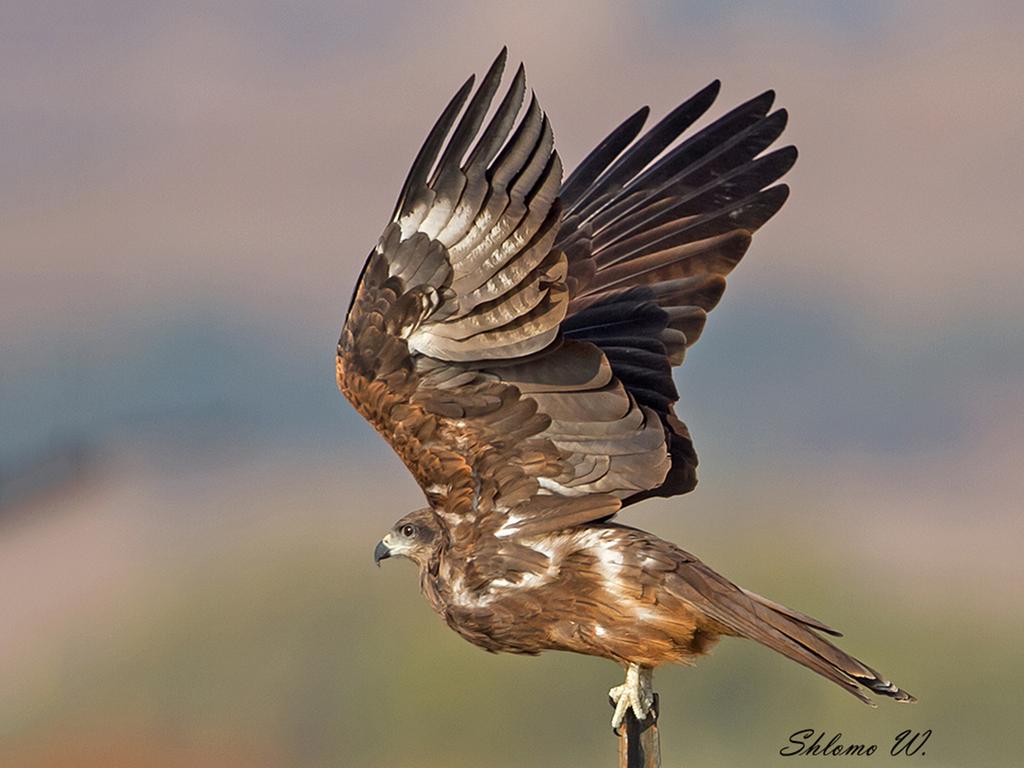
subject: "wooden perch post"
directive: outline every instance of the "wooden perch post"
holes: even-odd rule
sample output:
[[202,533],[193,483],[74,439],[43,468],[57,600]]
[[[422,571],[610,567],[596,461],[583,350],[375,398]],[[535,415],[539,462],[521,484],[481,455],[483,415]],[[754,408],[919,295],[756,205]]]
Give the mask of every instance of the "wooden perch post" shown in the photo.
[[657,724],[660,708],[659,697],[655,692],[653,706],[648,717],[642,722],[637,720],[631,709],[627,711],[626,717],[618,732],[619,746],[619,768],[661,768],[660,743]]

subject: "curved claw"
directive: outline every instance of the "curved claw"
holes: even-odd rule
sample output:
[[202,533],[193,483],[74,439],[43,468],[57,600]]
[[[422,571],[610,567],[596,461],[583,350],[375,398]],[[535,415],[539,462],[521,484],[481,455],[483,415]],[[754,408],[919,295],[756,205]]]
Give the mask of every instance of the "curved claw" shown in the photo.
[[643,722],[650,714],[654,704],[654,699],[652,679],[653,673],[652,669],[633,664],[629,664],[624,683],[609,690],[609,697],[615,708],[611,723],[613,731],[618,734],[621,725],[631,708],[637,720]]

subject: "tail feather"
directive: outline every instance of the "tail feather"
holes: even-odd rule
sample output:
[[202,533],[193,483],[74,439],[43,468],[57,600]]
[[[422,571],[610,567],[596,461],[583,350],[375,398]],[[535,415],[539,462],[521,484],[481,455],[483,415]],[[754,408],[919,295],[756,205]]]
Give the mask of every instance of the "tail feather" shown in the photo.
[[[823,663],[830,673],[825,676],[837,682],[836,677],[842,678],[844,687],[864,702],[873,705],[869,698],[858,688],[849,686],[851,680],[877,694],[888,696],[899,702],[913,702],[917,699],[891,682],[874,669],[848,654],[817,633],[822,631],[838,636],[836,632],[815,619],[751,593],[745,593],[754,599],[757,616],[787,638],[789,642],[778,649],[787,657],[821,673],[820,667]],[[759,636],[750,638],[763,642]]]
[[749,590],[741,588],[743,592],[757,602],[762,604],[798,622],[806,625],[816,630],[824,632],[835,637],[843,637],[841,632],[808,615],[770,600]]
[[816,619],[739,588],[695,558],[681,564],[667,585],[672,592],[696,607],[728,633],[754,640],[801,664],[837,684],[866,704],[875,705],[861,688],[907,703],[917,701],[914,696],[898,687],[875,670],[842,650],[818,633],[840,636],[837,631]]

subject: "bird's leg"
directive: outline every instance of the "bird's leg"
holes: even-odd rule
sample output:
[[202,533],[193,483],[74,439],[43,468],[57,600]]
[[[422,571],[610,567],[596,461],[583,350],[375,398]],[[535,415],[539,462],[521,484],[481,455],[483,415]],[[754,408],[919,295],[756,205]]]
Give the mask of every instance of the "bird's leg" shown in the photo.
[[653,681],[653,672],[651,668],[630,663],[627,669],[625,681],[622,685],[611,688],[608,694],[615,706],[612,722],[612,728],[617,731],[631,707],[638,721],[642,722],[647,718],[654,704]]

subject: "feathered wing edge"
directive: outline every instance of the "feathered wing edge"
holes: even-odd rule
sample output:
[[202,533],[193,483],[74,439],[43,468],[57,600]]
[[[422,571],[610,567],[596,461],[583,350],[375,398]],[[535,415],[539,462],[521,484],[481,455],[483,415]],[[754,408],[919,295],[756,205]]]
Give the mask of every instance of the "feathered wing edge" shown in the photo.
[[[408,340],[409,348],[440,363],[430,374],[453,393],[475,373],[448,375],[463,363],[503,378],[502,366],[518,358],[529,380],[531,364],[544,368],[549,349],[597,346],[615,378],[591,393],[576,391],[568,398],[554,379],[529,394],[551,419],[550,436],[576,468],[548,481],[539,493],[567,494],[580,504],[585,494],[610,492],[627,504],[650,495],[673,495],[693,488],[697,459],[686,428],[671,409],[678,396],[670,371],[700,334],[707,314],[722,296],[725,277],[748,248],[751,233],[783,204],[786,189],[782,184],[762,190],[791,166],[796,152],[789,148],[758,157],[785,125],[785,111],[769,113],[773,94],[762,94],[672,147],[672,143],[710,107],[719,89],[716,82],[682,104],[648,132],[639,137],[647,109],[635,113],[608,137],[558,190],[558,166],[548,122],[534,99],[513,131],[526,88],[522,66],[484,129],[480,130],[498,87],[507,55],[503,49],[471,97],[474,78],[468,79],[441,115],[414,161],[395,208],[394,220],[376,249],[408,294],[393,309],[386,324]],[[631,401],[645,433],[631,449],[608,420],[608,402]],[[666,464],[648,459],[651,418],[662,430]],[[599,458],[601,453],[615,453],[618,470]]]
[[[350,311],[339,352],[339,385],[400,454],[450,528],[464,529],[460,520],[473,518],[465,536],[498,534],[507,548],[515,537],[607,518],[620,508],[620,496],[657,484],[668,469],[663,430],[657,416],[635,402],[613,375],[604,354],[593,345],[559,337],[559,327],[567,311],[566,255],[551,246],[559,231],[561,170],[549,122],[534,96],[520,117],[526,89],[522,66],[486,123],[506,58],[503,50],[475,90],[469,78],[445,109],[418,154],[397,201],[392,220],[370,258],[357,292],[359,308]],[[374,348],[406,346],[405,358],[376,356]],[[432,435],[429,442],[404,438],[411,427]],[[479,514],[477,507],[501,512]]]
[[606,354],[615,374],[638,403],[657,412],[664,426],[672,465],[663,483],[623,499],[627,505],[653,495],[670,496],[690,491],[696,484],[697,458],[687,428],[673,412],[678,393],[671,372],[701,335],[708,314],[722,298],[727,276],[747,252],[753,233],[778,211],[788,197],[788,186],[776,183],[794,164],[797,154],[792,145],[764,153],[786,128],[787,112],[773,109],[774,93],[768,90],[679,141],[681,135],[710,109],[721,88],[717,80],[678,106],[646,133],[640,134],[649,111],[646,107],[631,115],[595,148],[565,182],[560,195],[565,217],[554,247],[564,249],[569,258],[568,283],[572,300],[562,330],[566,337],[593,342]]

